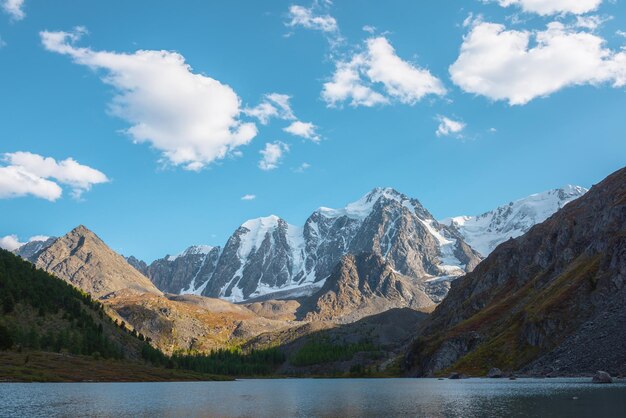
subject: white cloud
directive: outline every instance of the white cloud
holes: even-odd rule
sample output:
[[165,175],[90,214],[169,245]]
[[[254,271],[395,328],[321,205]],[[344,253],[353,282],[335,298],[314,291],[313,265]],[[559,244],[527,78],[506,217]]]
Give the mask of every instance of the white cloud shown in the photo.
[[17,236],[15,235],[8,235],[1,238],[0,239],[0,248],[10,251],[14,251],[24,245],[24,243],[20,242]]
[[62,196],[62,189],[59,183],[71,187],[72,195],[77,198],[87,191],[95,184],[105,183],[110,180],[101,172],[88,166],[82,165],[70,158],[58,162],[54,159],[27,152],[5,153],[2,159],[8,165],[0,167],[0,198],[9,198],[30,195],[52,201],[56,200]]
[[331,33],[339,31],[336,19],[329,15],[316,15],[314,9],[296,5],[292,5],[289,9],[288,16],[290,19],[286,26],[293,27],[300,26],[304,28],[321,31],[327,33]]
[[30,195],[52,201],[57,200],[62,194],[62,189],[57,183],[37,176],[25,170],[24,168],[15,166],[0,167],[0,198],[8,198],[21,197]]
[[371,81],[383,83],[387,93],[404,103],[413,104],[428,94],[442,95],[446,92],[440,80],[435,77],[427,70],[416,67],[398,57],[394,49],[385,37],[370,38],[367,42],[369,54],[369,67],[366,72]]
[[360,73],[366,64],[365,57],[359,54],[353,57],[350,62],[336,62],[336,69],[331,81],[324,83],[322,94],[322,98],[326,101],[327,105],[333,107],[344,101],[349,100],[352,106],[363,106],[370,107],[379,104],[387,104],[389,101],[386,97],[370,88],[362,78]]
[[373,106],[379,104],[386,104],[393,100],[412,105],[428,94],[445,95],[445,89],[440,80],[432,75],[428,70],[417,67],[410,63],[401,59],[395,52],[394,48],[385,37],[373,37],[366,41],[366,50],[353,56],[350,61],[340,61],[336,63],[336,70],[331,81],[325,83],[322,92],[322,96],[329,106],[335,106],[344,101],[350,101],[351,106]]
[[376,27],[368,25],[366,25],[362,27],[362,30],[370,34],[372,34],[376,32]]
[[268,124],[271,118],[278,116],[278,109],[270,103],[266,101],[264,101],[252,108],[248,108],[244,110],[244,113],[249,116],[257,118],[261,124],[266,125]]
[[252,194],[246,194],[241,197],[241,200],[248,201],[256,199],[256,195]]
[[257,118],[261,124],[265,125],[269,123],[270,119],[275,118],[286,120],[293,121],[290,125],[283,129],[285,132],[317,142],[321,139],[316,131],[317,127],[313,123],[298,121],[291,107],[290,102],[291,96],[284,94],[272,93],[265,95],[263,101],[258,105],[253,108],[248,108],[243,111],[248,115]]
[[535,13],[543,16],[566,13],[577,14],[577,15],[587,13],[596,10],[602,2],[602,0],[497,0],[500,6],[507,7],[514,5],[519,7],[525,12]]
[[[449,69],[453,82],[467,92],[483,95],[494,100],[507,100],[512,106],[525,104],[537,97],[547,96],[565,87],[576,85],[611,83],[615,88],[626,85],[626,53],[622,52],[617,53],[606,48],[604,39],[590,32],[579,32],[558,22],[549,23],[546,30],[533,32],[527,31],[507,30],[503,25],[478,21],[464,39],[459,56]],[[534,46],[529,45],[534,39]]]
[[105,74],[102,80],[116,89],[116,94],[109,105],[110,112],[132,124],[125,132],[136,142],[147,142],[162,153],[164,160],[188,170],[199,170],[217,160],[222,159],[237,148],[250,142],[257,134],[255,123],[243,123],[239,118],[241,111],[240,99],[231,87],[205,75],[194,73],[181,54],[169,51],[141,50],[129,54],[74,47],[75,43],[86,30],[79,28],[72,33],[44,31],[40,33],[43,44],[47,50],[70,56],[75,63],[97,70],[103,70]]
[[284,154],[289,151],[289,146],[286,144],[278,141],[271,143],[266,143],[265,148],[259,152],[262,156],[262,158],[258,164],[259,168],[266,171],[271,170],[277,168]]
[[23,10],[24,0],[1,0],[1,5],[4,12],[10,15],[12,19],[17,21],[21,20],[25,17],[25,13]]
[[284,94],[272,93],[267,95],[266,94],[266,98],[278,106],[279,112],[279,117],[286,120],[296,119],[289,103],[291,96]]
[[588,16],[577,16],[575,25],[576,27],[593,31],[595,30],[606,22],[612,19],[612,17],[603,17],[595,15],[590,15]]
[[311,167],[310,163],[304,162],[302,164],[293,170],[294,172],[298,173],[302,173]]
[[439,137],[444,136],[455,135],[458,137],[462,137],[461,132],[466,128],[466,124],[461,121],[457,121],[441,115],[436,117],[439,122],[439,125],[436,131],[436,135]]
[[6,42],[1,38],[3,37],[0,37],[0,48],[4,48],[2,47],[6,46]]
[[299,136],[311,140],[315,142],[319,142],[321,138],[316,132],[317,128],[313,123],[299,121],[295,121],[287,127],[282,130],[296,136]]
[[71,187],[74,196],[79,197],[84,192],[90,190],[91,185],[105,183],[109,181],[105,174],[93,168],[80,164],[71,158],[66,159],[58,162],[54,159],[49,157],[43,157],[39,155],[28,152],[4,153],[4,160],[12,166],[18,166],[35,175],[42,178],[52,178],[63,184]]
[[8,236],[0,237],[0,248],[10,251],[14,251],[18,249],[27,243],[33,242],[38,241],[36,242],[44,241],[48,240],[50,237],[42,235],[37,235],[32,237],[26,242],[20,242],[18,236],[13,234]]
[[277,118],[285,120],[291,120],[295,119],[290,103],[291,96],[284,94],[275,93],[265,94],[263,101],[258,105],[253,108],[244,109],[244,113],[250,116],[257,118],[261,124],[265,125],[268,124],[271,118]]

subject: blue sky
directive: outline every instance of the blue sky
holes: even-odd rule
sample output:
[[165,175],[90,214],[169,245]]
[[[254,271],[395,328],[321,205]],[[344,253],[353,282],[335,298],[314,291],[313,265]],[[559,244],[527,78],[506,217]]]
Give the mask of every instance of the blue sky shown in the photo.
[[273,2],[66,1],[0,0],[0,154],[0,236],[15,234],[22,242],[35,235],[61,235],[80,223],[87,225],[118,251],[150,260],[195,244],[222,245],[237,226],[250,218],[274,214],[298,225],[318,206],[340,207],[378,186],[389,186],[418,199],[437,217],[481,213],[508,201],[570,183],[589,187],[625,164],[626,157],[626,51],[626,7],[623,1],[582,0],[578,2],[513,0],[434,2],[387,1]]

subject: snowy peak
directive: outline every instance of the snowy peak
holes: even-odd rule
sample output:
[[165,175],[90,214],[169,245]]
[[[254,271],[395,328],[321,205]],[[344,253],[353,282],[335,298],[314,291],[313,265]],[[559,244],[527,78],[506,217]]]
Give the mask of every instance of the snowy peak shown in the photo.
[[544,221],[568,203],[586,193],[588,189],[578,186],[567,185],[565,187],[531,195],[525,198],[514,201],[478,216],[459,216],[445,219],[441,222],[458,230],[468,243],[485,257],[498,245],[511,238],[515,238],[524,234],[533,226]]
[[378,203],[387,204],[391,202],[395,202],[407,208],[413,212],[418,211],[425,211],[417,199],[412,199],[392,188],[374,188],[374,189],[356,201],[351,203],[340,209],[334,209],[326,207],[320,207],[316,212],[328,218],[335,218],[345,216],[352,219],[363,220],[370,215]]
[[206,255],[210,253],[215,247],[207,245],[195,245],[189,247],[182,252],[175,255],[169,255],[166,257],[168,261],[173,261],[181,257],[192,255]]
[[243,223],[241,227],[245,228],[251,231],[262,230],[266,231],[270,229],[275,228],[281,221],[284,222],[281,218],[275,215],[271,215],[266,217],[261,217],[249,220]]
[[274,215],[249,220],[242,224],[236,233],[240,241],[239,249],[237,253],[240,259],[245,260],[253,252],[259,249],[267,239],[272,244],[282,238],[287,239],[291,236],[300,232],[300,228],[294,226],[289,224],[284,220]]
[[[419,202],[391,188],[375,188],[357,200],[340,209],[320,208],[309,217],[303,227],[291,225],[276,215],[247,220],[231,235],[223,249],[206,257],[181,256],[159,260],[148,268],[151,279],[164,291],[180,293],[201,293],[206,296],[217,297],[237,302],[277,292],[292,292],[301,289],[318,289],[342,257],[349,254],[372,253],[382,258],[400,273],[417,280],[451,279],[471,270],[480,261],[480,257],[463,240],[462,236],[453,228],[439,224]],[[168,281],[169,273],[173,278]]]

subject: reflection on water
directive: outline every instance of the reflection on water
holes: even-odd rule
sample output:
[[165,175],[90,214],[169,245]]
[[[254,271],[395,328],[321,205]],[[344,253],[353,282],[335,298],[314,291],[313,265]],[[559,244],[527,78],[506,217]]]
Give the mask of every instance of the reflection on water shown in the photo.
[[595,385],[588,383],[590,379],[520,379],[516,381],[485,379],[449,380],[423,379],[282,379],[278,380],[244,380],[233,382],[133,383],[19,384],[0,384],[0,416],[114,416],[118,417],[155,416],[251,416],[340,416],[345,417],[364,416],[492,417],[497,416],[542,417],[546,416],[583,417],[599,417],[626,416],[626,382],[609,385]]

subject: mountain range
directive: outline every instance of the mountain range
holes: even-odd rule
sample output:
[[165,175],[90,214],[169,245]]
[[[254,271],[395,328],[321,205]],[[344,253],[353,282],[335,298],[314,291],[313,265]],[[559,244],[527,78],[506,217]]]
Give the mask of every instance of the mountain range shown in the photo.
[[282,298],[309,295],[318,290],[342,257],[349,254],[370,253],[379,255],[399,274],[430,283],[429,292],[437,303],[445,296],[450,281],[472,270],[482,259],[481,254],[487,255],[501,242],[524,233],[533,225],[542,221],[569,202],[585,193],[586,189],[575,185],[530,196],[497,208],[480,216],[461,216],[437,221],[418,201],[389,188],[378,188],[340,209],[320,208],[309,216],[303,227],[296,227],[276,216],[255,219],[244,222],[231,236],[224,247],[193,246],[174,256],[168,255],[149,264],[130,256],[128,262],[152,280],[158,288],[165,292],[179,294],[196,294],[239,302],[269,295]]
[[[602,366],[612,370],[626,370],[622,352],[626,335],[618,327],[625,322],[625,287],[626,175],[625,168],[588,190],[572,186],[530,196],[475,217],[458,217],[437,221],[419,202],[391,189],[376,189],[342,209],[321,208],[312,213],[303,227],[296,227],[275,216],[246,221],[233,234],[224,247],[192,246],[178,255],[168,256],[149,264],[132,257],[125,258],[112,251],[98,236],[82,225],[62,237],[26,244],[15,253],[99,299],[116,319],[126,322],[165,353],[208,350],[234,346],[249,349],[278,345],[297,351],[304,345],[339,337],[333,344],[356,344],[365,339],[376,342],[386,365],[405,352],[405,367],[411,374],[422,376],[456,371],[483,375],[489,367],[532,374],[576,372]],[[340,362],[322,369],[348,371],[352,363]],[[380,361],[371,358],[365,363],[378,367]],[[284,370],[300,370],[296,364]]]
[[[397,273],[424,283],[424,290],[436,304],[446,296],[450,281],[470,271],[500,243],[523,234],[535,224],[541,222],[569,202],[585,193],[587,189],[577,186],[566,186],[512,202],[478,216],[458,216],[437,221],[418,201],[389,188],[377,188],[341,209],[319,208],[309,216],[303,227],[297,227],[274,215],[246,221],[233,233],[224,246],[194,245],[176,255],[168,255],[149,264],[132,256],[126,258],[127,262],[149,279],[161,291],[174,294],[195,294],[238,302],[254,300],[260,298],[288,298],[308,296],[319,290],[344,255],[367,253],[379,255]],[[56,238],[45,238],[22,245],[15,253],[29,260],[56,242]],[[38,265],[54,273],[65,266],[49,267],[55,260],[39,260]]]

